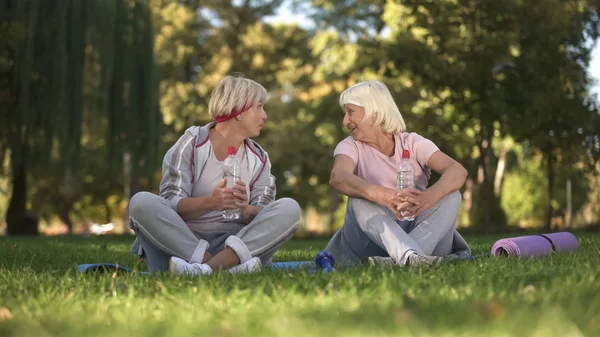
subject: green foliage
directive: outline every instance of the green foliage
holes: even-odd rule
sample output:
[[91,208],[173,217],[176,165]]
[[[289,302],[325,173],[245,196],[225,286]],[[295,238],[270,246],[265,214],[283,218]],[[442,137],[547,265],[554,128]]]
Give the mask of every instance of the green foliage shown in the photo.
[[[3,9],[8,11],[4,23],[9,26],[16,26],[23,30],[8,30],[11,43],[4,46],[5,61],[10,65],[2,69],[13,79],[3,89],[13,103],[1,121],[8,126],[0,136],[0,144],[7,144],[12,151],[14,167],[23,160],[39,163],[49,163],[53,158],[76,168],[84,116],[92,123],[98,122],[92,114],[101,114],[108,119],[109,127],[105,136],[115,159],[127,150],[136,153],[136,159],[153,161],[155,154],[155,138],[158,113],[154,89],[153,36],[148,9],[143,1],[127,3],[120,1],[109,3],[98,1],[83,2],[67,0],[54,4],[43,1],[21,1],[12,7],[9,1]],[[57,146],[57,156],[52,158],[48,146]],[[92,81],[88,75],[96,77]]]
[[[35,182],[49,178],[29,192],[35,193],[35,203],[42,215],[51,211],[52,207],[64,206],[66,220],[75,198],[94,189],[82,190],[86,184],[82,178],[92,172],[82,172],[81,147],[84,142],[94,149],[94,141],[106,147],[96,152],[101,170],[109,176],[123,169],[121,158],[127,154],[132,156],[132,173],[138,176],[150,176],[156,167],[158,136],[161,121],[156,93],[156,78],[154,70],[152,17],[145,1],[84,1],[64,0],[56,3],[34,0],[18,2],[8,1],[0,3],[0,10],[6,14],[0,17],[0,25],[9,42],[0,46],[1,71],[9,80],[0,82],[0,92],[6,103],[0,122],[5,126],[0,133],[0,149],[10,149],[12,176],[24,176],[21,185],[14,185],[12,210],[7,219],[10,228],[18,228],[25,209],[26,180],[28,176]],[[106,179],[99,183],[105,189],[112,189],[118,181]],[[38,205],[40,191],[47,199],[43,205]]]
[[[581,3],[548,1],[540,5],[521,1],[437,1],[431,2],[387,1],[384,6],[376,0],[370,2],[358,1],[310,1],[316,7],[314,18],[327,19],[323,24],[333,26],[335,30],[318,33],[327,36],[345,35],[347,43],[356,47],[354,54],[331,43],[331,51],[350,60],[356,57],[353,68],[341,62],[338,69],[351,69],[353,78],[368,79],[370,73],[389,83],[408,122],[409,128],[431,138],[446,152],[460,161],[471,172],[470,179],[476,181],[474,193],[477,204],[470,223],[489,227],[500,217],[499,198],[493,194],[498,152],[495,142],[509,136],[516,137],[520,143],[529,139],[530,145],[550,158],[552,168],[546,179],[554,179],[552,173],[559,162],[570,167],[576,161],[561,153],[583,154],[587,149],[580,144],[585,135],[598,134],[598,129],[583,126],[596,111],[590,103],[586,87],[589,81],[584,70],[589,61],[590,46],[586,39],[597,40],[599,19],[595,3],[586,1]],[[354,13],[351,18],[339,17],[339,13]],[[578,116],[565,118],[565,110]],[[371,21],[368,30],[360,25]]]
[[[212,89],[224,75],[239,71],[264,85],[272,97],[265,107],[269,118],[258,140],[269,152],[280,195],[296,198],[304,208],[316,208],[337,224],[343,202],[328,186],[334,146],[346,136],[337,97],[346,88],[362,80],[380,79],[389,86],[410,130],[426,136],[468,169],[471,203],[464,203],[460,223],[487,227],[527,219],[537,223],[548,208],[544,200],[553,201],[553,216],[565,216],[564,181],[570,176],[574,187],[573,206],[581,212],[588,196],[588,179],[593,179],[600,156],[598,136],[600,128],[596,98],[589,96],[590,79],[586,73],[592,43],[598,39],[598,4],[592,1],[548,1],[538,3],[524,1],[442,0],[438,1],[358,0],[181,1],[177,0],[89,1],[62,0],[54,4],[36,0],[0,1],[0,125],[0,159],[9,148],[15,166],[22,154],[33,164],[26,169],[35,183],[29,189],[29,203],[43,215],[55,214],[71,202],[77,218],[104,217],[107,200],[117,205],[129,177],[124,170],[122,157],[133,154],[131,187],[155,190],[158,182],[160,158],[187,127],[209,122],[207,106]],[[291,23],[267,24],[265,17],[275,14],[284,3],[307,13],[311,21],[307,29]],[[499,172],[504,152],[526,145],[528,155],[513,156]],[[526,187],[518,204],[510,191],[522,185]],[[552,192],[542,186],[553,179]]]
[[[510,225],[527,225],[540,228],[544,223],[548,201],[548,181],[545,173],[546,167],[541,161],[542,156],[536,155],[527,158],[520,150],[519,163],[506,174],[502,192],[503,197],[501,203]],[[572,213],[574,217],[587,202],[590,189],[590,183],[580,170],[575,167],[563,166],[557,168],[554,184],[554,192],[551,202],[554,209],[559,210],[553,215],[560,216],[565,221],[567,206],[567,180],[571,180],[572,188]]]
[[501,203],[510,225],[520,225],[522,221],[529,222],[530,225],[541,226],[546,212],[547,197],[547,183],[543,168],[538,159],[526,161],[523,166],[513,171],[506,174],[502,192],[503,197]]

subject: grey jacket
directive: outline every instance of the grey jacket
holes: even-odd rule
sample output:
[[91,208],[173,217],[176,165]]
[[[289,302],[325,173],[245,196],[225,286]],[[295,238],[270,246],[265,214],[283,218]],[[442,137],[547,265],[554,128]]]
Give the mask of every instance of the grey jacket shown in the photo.
[[[212,145],[208,143],[210,127],[214,126],[214,121],[202,127],[196,126],[190,127],[167,152],[164,157],[162,165],[163,178],[160,184],[160,196],[168,200],[173,210],[177,211],[177,206],[180,200],[191,196],[194,185],[203,171],[208,158],[212,150]],[[270,174],[271,166],[267,153],[253,140],[248,139],[243,143],[249,151],[245,151],[250,168],[253,173],[249,186],[250,193],[249,200],[250,205],[257,206],[265,206],[274,201],[276,194],[275,178]]]

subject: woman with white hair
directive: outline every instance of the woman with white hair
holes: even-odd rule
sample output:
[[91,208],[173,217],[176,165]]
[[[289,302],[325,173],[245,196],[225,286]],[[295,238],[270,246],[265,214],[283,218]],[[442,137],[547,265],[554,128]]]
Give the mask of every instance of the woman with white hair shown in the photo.
[[[455,229],[455,222],[461,202],[460,190],[467,176],[465,168],[443,152],[431,141],[418,134],[406,132],[405,122],[387,87],[379,81],[370,81],[357,84],[345,90],[340,96],[339,103],[344,113],[343,123],[352,134],[338,144],[334,152],[334,162],[330,178],[330,186],[348,197],[346,214],[343,226],[331,239],[326,249],[339,263],[368,259],[371,264],[424,265],[435,265],[445,257],[468,256],[470,252],[468,245]],[[398,190],[396,186],[398,168],[404,151],[407,150],[415,170],[415,189],[410,188]],[[431,169],[441,174],[439,181],[428,187]]]
[[[158,196],[145,191],[135,194],[129,204],[130,224],[137,236],[131,251],[145,259],[151,272],[170,270],[176,274],[207,275],[218,269],[224,269],[233,272],[250,272],[259,270],[262,265],[269,266],[273,255],[279,247],[293,236],[300,220],[300,208],[295,200],[287,198],[275,200],[275,181],[270,172],[271,166],[267,153],[255,142],[250,139],[259,135],[267,116],[263,107],[267,99],[267,92],[263,86],[252,80],[237,76],[226,76],[213,90],[209,103],[209,112],[214,121],[203,126],[191,126],[165,154],[162,167],[163,175]],[[228,156],[229,147],[235,148],[235,156],[241,164],[241,181],[229,189],[224,175],[224,161]],[[241,216],[237,219],[225,219],[222,211],[239,209]]]

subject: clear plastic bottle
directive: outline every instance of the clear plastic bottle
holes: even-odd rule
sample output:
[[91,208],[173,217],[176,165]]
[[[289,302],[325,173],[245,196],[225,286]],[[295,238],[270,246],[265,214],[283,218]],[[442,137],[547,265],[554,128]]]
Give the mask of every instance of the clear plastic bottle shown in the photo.
[[[415,169],[410,158],[410,154],[408,150],[403,150],[402,154],[402,158],[398,169],[397,178],[397,189],[411,188],[415,189]],[[399,220],[406,220],[410,221],[414,220],[414,216],[410,215]]]
[[[235,157],[236,153],[236,149],[230,146],[228,149],[228,157],[224,161],[224,176],[227,180],[226,188],[232,188],[235,184],[235,183],[241,179],[241,170],[239,161]],[[240,218],[240,209],[235,209],[233,210],[227,210],[223,211],[223,219],[234,220]]]

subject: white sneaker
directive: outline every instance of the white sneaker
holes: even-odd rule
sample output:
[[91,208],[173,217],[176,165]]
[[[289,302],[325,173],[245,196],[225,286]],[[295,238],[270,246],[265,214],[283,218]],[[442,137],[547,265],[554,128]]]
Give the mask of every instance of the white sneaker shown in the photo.
[[212,274],[213,270],[209,265],[200,263],[189,263],[181,258],[175,257],[171,257],[169,264],[169,268],[170,272],[174,274],[183,275],[183,274],[193,276],[204,275],[208,275]]
[[431,266],[438,265],[443,261],[443,257],[433,256],[421,255],[416,253],[412,253],[408,258],[407,264],[413,266]]
[[394,259],[390,257],[372,256],[371,255],[368,259],[369,264],[373,266],[377,265],[390,266],[396,266],[398,265]]
[[233,267],[229,269],[230,274],[231,273],[249,273],[261,271],[262,265],[260,258],[256,257],[253,258],[243,263]]

